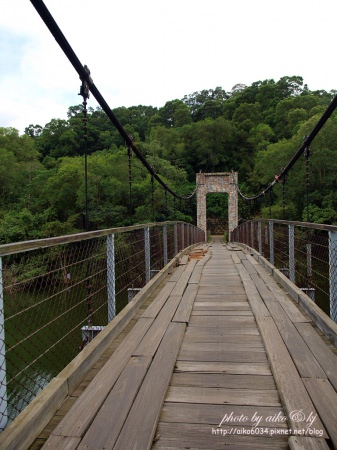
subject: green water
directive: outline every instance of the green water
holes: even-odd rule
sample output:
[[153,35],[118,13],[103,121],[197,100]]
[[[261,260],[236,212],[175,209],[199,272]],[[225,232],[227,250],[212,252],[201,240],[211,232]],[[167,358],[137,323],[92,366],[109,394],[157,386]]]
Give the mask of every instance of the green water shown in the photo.
[[[88,308],[84,288],[76,287],[54,293],[48,301],[43,301],[43,297],[38,294],[33,295],[25,292],[4,295],[5,306],[5,335],[8,409],[10,419],[14,418],[79,352],[82,342],[81,327],[88,324]],[[93,299],[94,306],[100,307],[99,312],[93,315],[93,324],[106,325],[107,317],[107,307],[102,307],[102,299],[95,295]]]

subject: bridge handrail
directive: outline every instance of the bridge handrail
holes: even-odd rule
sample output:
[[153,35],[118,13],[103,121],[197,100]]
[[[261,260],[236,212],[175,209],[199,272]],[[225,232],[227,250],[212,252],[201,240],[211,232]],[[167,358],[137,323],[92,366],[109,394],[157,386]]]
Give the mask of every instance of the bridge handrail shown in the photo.
[[38,239],[0,245],[0,257],[13,254],[29,251],[36,250],[40,248],[46,248],[54,246],[78,242],[105,236],[115,233],[123,233],[143,229],[146,227],[152,228],[158,226],[171,225],[185,223],[182,221],[167,221],[165,222],[156,222],[144,224],[140,224],[123,227],[116,227],[105,229],[78,233],[54,237]]
[[142,295],[141,289],[152,284],[156,275],[163,272],[175,261],[176,255],[187,247],[205,241],[205,233],[193,224],[177,221],[167,221],[112,228],[57,237],[0,245],[0,430],[5,428],[67,364],[130,303],[136,295]]
[[337,226],[333,225],[294,221],[289,221],[265,218],[260,218],[242,223],[234,230],[231,237],[232,241],[242,243],[255,250],[265,258],[288,278],[324,311],[337,324]]
[[290,225],[312,229],[337,232],[337,225],[323,224],[309,222],[293,221],[289,221],[277,219],[261,218],[257,219],[253,219],[252,222],[269,222],[277,224],[281,224]]

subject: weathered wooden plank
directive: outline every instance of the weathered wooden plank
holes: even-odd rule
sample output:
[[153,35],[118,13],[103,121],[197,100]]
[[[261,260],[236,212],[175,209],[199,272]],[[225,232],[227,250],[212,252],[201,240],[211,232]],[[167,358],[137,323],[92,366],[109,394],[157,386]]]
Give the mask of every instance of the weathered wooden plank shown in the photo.
[[[165,266],[133,299],[99,334],[92,342],[88,345],[60,372],[55,380],[62,381],[66,387],[66,395],[72,392],[86,376],[112,342],[130,322],[142,305],[163,279],[163,276],[167,274],[171,269],[176,260],[175,257],[170,263]],[[12,444],[16,450],[21,445],[27,448],[52,417],[59,405],[58,397],[61,396],[60,402],[64,402],[63,389],[55,390],[53,381],[31,402],[31,407],[34,408],[34,412],[31,416],[30,409],[26,408],[20,415],[20,419],[11,423],[1,434],[0,439],[0,448],[3,442],[4,447],[9,450]],[[32,418],[39,416],[38,421]],[[20,440],[21,444],[17,444]]]
[[237,342],[233,339],[231,340],[235,342],[226,342],[228,341],[221,342],[192,342],[185,339],[181,347],[181,351],[187,351],[191,350],[196,351],[223,351],[221,352],[230,351],[246,351],[244,350],[253,351],[266,352],[262,341],[251,343],[249,341],[249,346],[247,342]]
[[266,305],[267,307],[269,302],[273,302],[276,301],[276,300],[272,292],[267,286],[265,283],[256,272],[251,274],[250,275],[250,276],[254,283],[261,297]]
[[256,270],[258,270],[259,264],[259,263],[254,257],[254,256],[246,251],[245,250],[245,255],[247,259],[252,265]]
[[299,309],[293,302],[288,295],[287,296],[278,285],[273,277],[268,273],[264,267],[257,265],[256,269],[258,273],[262,279],[268,286],[272,293],[274,297],[282,306],[285,311],[293,322],[310,322],[310,319],[304,316]]
[[216,261],[214,258],[206,267],[204,266],[203,272],[203,276],[221,276],[225,277],[232,276],[236,278],[238,274],[235,267],[233,266],[232,261],[228,262],[228,263],[221,261]]
[[122,429],[114,448],[116,450],[145,450],[151,447],[157,423],[161,410],[165,395],[185,330],[186,325],[181,323],[171,323],[168,328],[150,367],[147,375],[140,389],[126,421]]
[[247,297],[243,289],[242,292],[233,294],[234,293],[227,294],[223,293],[219,295],[209,295],[205,294],[201,295],[199,291],[198,292],[196,299],[196,301],[207,302],[219,301],[226,302],[247,302]]
[[[208,268],[204,268],[202,274],[202,279],[209,280],[214,279],[220,282],[220,283],[224,283],[225,277],[227,282],[228,281],[235,281],[239,282],[240,281],[239,276],[231,260],[230,265],[228,265],[223,267],[221,271],[217,271],[212,268],[214,267],[209,266]],[[223,264],[220,261],[219,264]]]
[[277,390],[243,389],[210,388],[208,388],[183,386],[185,387],[170,386],[165,401],[169,402],[196,403],[219,404],[254,405],[257,406],[281,406],[280,400]]
[[[64,403],[60,409],[58,410],[39,435],[39,439],[42,438],[44,443],[48,438],[49,436],[58,424],[63,416],[66,414],[73,404],[77,399],[78,398],[75,398],[69,397]],[[1,446],[0,446],[1,449],[3,447]],[[5,448],[9,448],[11,447],[7,447]],[[71,400],[70,402],[68,401]]]
[[182,274],[185,270],[185,266],[180,266],[176,268],[175,269],[173,273],[169,279],[168,281],[175,282],[177,282],[181,276]]
[[182,349],[179,354],[178,361],[201,361],[199,362],[207,361],[212,362],[216,361],[239,362],[266,362],[267,358],[264,349],[250,348],[249,350],[243,351],[244,350],[239,351],[235,349],[233,351],[223,350],[213,350],[211,349],[206,351],[198,350],[186,350]]
[[[305,378],[303,381],[315,406],[332,442],[334,448],[337,448],[337,394],[328,380],[324,379]],[[318,430],[323,430],[323,427],[319,423],[318,416],[310,428]]]
[[[228,276],[232,276],[236,277],[238,273],[232,262],[229,262],[225,264],[221,262],[217,262],[213,260],[212,263],[205,267],[203,271],[202,270],[203,275],[207,276],[208,275],[212,276],[217,275]],[[214,266],[214,264],[219,264],[219,266]]]
[[189,284],[199,284],[202,273],[203,267],[202,265],[198,265],[198,262],[196,266],[195,266],[191,276],[189,280]]
[[277,299],[279,303],[280,303],[287,314],[292,321],[293,322],[309,322],[312,320],[308,317],[305,317],[301,312],[298,307],[294,304],[292,300],[289,296],[282,292],[278,293],[275,292],[275,295],[277,295]]
[[[304,415],[308,418],[310,414],[315,414],[315,408],[306,391],[292,359],[287,350],[272,317],[258,318],[259,328],[267,351],[268,357],[283,404],[289,418],[290,428],[294,430],[302,429],[303,425],[294,418],[294,411],[302,410]],[[318,420],[315,426],[323,429],[322,423]]]
[[161,290],[149,307],[145,310],[141,317],[144,317],[155,318],[158,314],[166,302],[175,286],[175,282],[168,281],[165,285]]
[[327,444],[326,440],[323,438],[312,437],[304,436],[290,436],[289,439],[289,446],[291,450],[329,450],[330,448]]
[[274,320],[284,341],[301,376],[303,377],[326,378],[326,375],[298,331],[285,312],[282,307],[278,302],[272,302],[268,304],[268,308]]
[[194,304],[193,308],[195,311],[210,310],[228,310],[237,311],[242,310],[251,311],[248,301],[244,302],[240,302],[226,301],[224,298],[223,300],[215,301],[211,301],[207,302],[203,301],[195,301]]
[[189,361],[181,361],[177,360],[175,368],[175,372],[184,372],[207,373],[219,373],[242,374],[247,374],[270,375],[271,371],[268,363],[236,362],[211,362]]
[[307,323],[296,323],[295,325],[298,330],[306,343],[324,371],[329,379],[330,382],[337,392],[337,357],[330,349],[319,335],[313,328],[311,324]]
[[232,427],[221,427],[221,430],[215,427],[209,425],[180,423],[171,423],[161,422],[158,427],[157,433],[158,437],[153,447],[154,450],[174,450],[183,449],[198,450],[205,449],[209,450],[238,449],[254,449],[258,450],[265,449],[269,450],[274,449],[282,450],[283,449],[288,449],[287,436],[271,436],[267,435],[259,436],[248,435],[251,431],[251,427],[243,427],[236,428],[236,434],[230,432]]
[[212,316],[247,316],[245,317],[253,316],[253,313],[249,310],[245,310],[241,309],[237,310],[219,309],[214,310],[212,309],[207,310],[203,309],[203,310],[194,309],[191,314],[193,316],[201,316],[205,317]]
[[209,343],[220,344],[224,343],[228,344],[233,343],[240,343],[246,345],[247,348],[263,345],[262,340],[260,336],[256,335],[226,334],[215,334],[207,333],[209,334],[201,333],[200,334],[194,333],[186,333],[184,339],[184,344],[193,343]]
[[[252,282],[250,276],[240,263],[237,267],[246,289],[249,300],[256,319],[264,342],[275,379],[282,401],[290,420],[290,427],[296,430],[301,429],[302,424],[293,419],[292,413],[297,410],[302,409],[307,418],[315,409],[305,389],[293,362],[286,348],[273,319],[270,315],[260,296],[252,286]],[[319,426],[323,426],[320,421]]]
[[213,335],[222,336],[229,335],[252,336],[259,336],[259,332],[257,328],[256,324],[247,325],[243,328],[238,326],[224,328],[223,326],[211,326],[211,325],[203,327],[198,328],[198,327],[191,326],[189,324],[186,335]]
[[178,295],[182,296],[185,290],[192,272],[194,267],[196,263],[196,260],[191,260],[188,264],[188,265],[184,267],[184,271],[181,275],[176,284],[176,285],[172,291],[172,295]]
[[250,276],[242,264],[238,264],[237,267],[242,280],[247,297],[255,315],[256,319],[266,317],[268,317],[270,314],[264,303],[261,298],[261,297]]
[[173,322],[181,322],[188,323],[192,312],[193,305],[198,289],[198,284],[189,284],[186,289],[178,307],[173,318]]
[[215,283],[225,286],[234,286],[238,285],[239,286],[241,285],[241,281],[239,275],[231,275],[229,279],[229,277],[226,277],[226,279],[224,274],[212,274],[207,275],[203,273],[200,281],[200,285],[211,285]]
[[149,356],[154,355],[165,333],[168,326],[172,319],[179,304],[181,300],[181,296],[171,294],[169,298],[156,318],[151,325],[148,331],[133,353],[134,356]]
[[178,264],[180,265],[184,265],[188,264],[189,256],[190,255],[183,255],[179,260]]
[[207,295],[208,296],[225,296],[232,295],[243,294],[242,286],[216,286],[218,285],[210,286],[206,286],[200,285],[199,288],[198,294],[201,296]]
[[122,427],[125,421],[130,409],[152,360],[152,357],[132,357],[126,366],[111,392],[106,399],[97,415],[82,440],[78,448],[80,450],[100,448],[113,448]]
[[244,328],[245,326],[254,325],[255,321],[254,317],[238,316],[192,316],[190,319],[189,326],[208,327],[214,326],[215,327],[231,327],[231,326]]
[[65,450],[76,450],[80,442],[80,438],[76,437],[53,436],[52,436],[51,435],[45,445],[47,449],[56,450],[60,449]]
[[[255,405],[214,405],[206,404],[165,402],[163,406],[162,413],[160,417],[160,422],[192,423],[218,426],[226,414],[228,418],[227,424],[235,426],[243,426],[241,425],[251,426],[256,425],[257,421],[253,419],[256,415],[257,409]],[[258,426],[265,427],[270,427],[271,423],[270,419],[274,417],[284,418],[283,407],[275,406],[258,406],[258,414],[261,419]],[[279,428],[287,428],[287,423],[283,420],[278,420],[275,424]],[[242,417],[248,418],[243,422]],[[211,446],[211,438],[208,445]]]
[[90,424],[126,365],[132,354],[147,331],[152,323],[154,319],[146,318],[140,318],[134,327],[126,337],[112,356],[83,393],[78,399],[65,417],[55,429],[52,434],[56,436],[65,436],[82,437],[88,428]]
[[210,255],[209,253],[205,255],[202,259],[197,262],[197,265],[204,266],[209,262],[211,258],[211,253]]
[[231,388],[236,389],[236,388],[247,389],[263,389],[267,390],[271,389],[275,390],[276,386],[272,376],[260,375],[234,374],[223,374],[215,373],[211,374],[205,373],[197,373],[181,372],[179,373],[174,373],[171,380],[170,385],[173,386],[207,387]]
[[240,261],[248,259],[247,258],[246,253],[242,250],[240,250],[236,252],[237,255],[240,259]]
[[229,274],[233,274],[237,275],[237,273],[230,260],[220,260],[216,258],[213,256],[211,261],[208,265],[204,267],[203,274],[207,275],[208,274],[212,275],[217,274],[221,274],[225,275]]
[[199,283],[199,287],[201,290],[201,296],[203,293],[205,288],[207,289],[209,293],[208,295],[217,295],[220,291],[223,293],[229,293],[234,292],[239,294],[244,292],[242,288],[242,284],[235,281],[231,282],[220,282],[215,280],[217,279],[209,280],[203,280],[202,277]]
[[[301,429],[302,424],[294,419],[293,412],[301,409],[307,418],[311,413],[315,413],[315,408],[306,391],[292,359],[291,358],[274,321],[256,289],[252,284],[252,280],[242,264],[237,264],[237,268],[244,284],[247,294],[267,351],[268,357],[281,398],[286,411],[289,417],[290,427],[295,430]],[[318,426],[324,427],[320,421]]]
[[233,252],[231,255],[231,256],[233,260],[234,264],[239,264],[241,261],[239,257],[236,253],[237,252]]
[[265,351],[264,345],[261,338],[258,336],[248,336],[232,335],[225,336],[211,335],[208,341],[207,338],[203,340],[199,338],[200,339],[191,339],[190,335],[186,336],[185,334],[184,342],[181,349],[188,350],[198,350],[202,351],[217,350],[224,351],[243,350],[254,351],[255,348],[258,351]]

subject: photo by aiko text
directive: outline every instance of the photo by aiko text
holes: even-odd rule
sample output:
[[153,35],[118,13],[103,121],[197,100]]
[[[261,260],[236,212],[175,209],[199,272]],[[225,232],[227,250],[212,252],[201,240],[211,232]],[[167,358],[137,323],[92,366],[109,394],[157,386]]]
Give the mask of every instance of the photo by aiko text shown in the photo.
[[[317,418],[317,414],[313,412],[306,414],[301,410],[294,410],[287,416],[280,411],[271,415],[265,416],[257,411],[250,415],[242,414],[235,414],[233,411],[223,416],[217,427],[212,427],[212,435],[269,435],[267,436],[284,435],[313,436],[323,436],[324,430],[315,427],[315,422]],[[293,423],[291,427],[287,427],[289,423]],[[298,424],[297,427],[293,425]]]

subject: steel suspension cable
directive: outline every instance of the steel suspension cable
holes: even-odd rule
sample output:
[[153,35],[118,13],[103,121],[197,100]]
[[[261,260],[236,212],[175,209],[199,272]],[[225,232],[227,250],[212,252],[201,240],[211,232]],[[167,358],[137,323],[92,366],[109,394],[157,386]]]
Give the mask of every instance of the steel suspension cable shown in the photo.
[[133,211],[132,192],[132,183],[133,179],[132,172],[132,149],[129,145],[127,148],[128,157],[129,177],[129,205],[130,219],[132,225],[133,223]]
[[133,151],[148,171],[163,187],[166,190],[175,197],[185,199],[192,197],[195,193],[196,189],[188,196],[180,196],[168,186],[152,168],[146,159],[138,149],[135,144],[117,118],[93,82],[88,69],[87,66],[83,66],[51,14],[42,0],[30,0],[34,7],[57,42],[78,74],[82,82],[86,83],[90,90],[90,91],[125,141],[127,145],[131,147]]
[[306,165],[306,197],[307,217],[307,222],[310,222],[309,200],[310,188],[310,162],[309,164],[310,151],[309,147],[306,147],[305,151]]
[[264,196],[268,191],[272,190],[275,185],[276,184],[285,179],[287,174],[297,161],[310,145],[319,132],[337,107],[337,95],[336,95],[320,118],[311,132],[304,140],[301,146],[288,163],[281,171],[279,175],[275,175],[275,179],[262,191],[258,194],[251,197],[245,196],[237,185],[237,190],[239,194],[243,199],[248,200],[253,200]]

